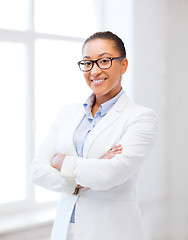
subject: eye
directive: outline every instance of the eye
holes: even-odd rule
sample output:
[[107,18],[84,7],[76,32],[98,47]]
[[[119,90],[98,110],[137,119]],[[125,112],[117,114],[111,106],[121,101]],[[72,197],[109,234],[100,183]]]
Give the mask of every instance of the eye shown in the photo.
[[110,60],[111,59],[105,58],[101,59],[100,59],[99,63],[100,61],[100,64],[106,65],[104,64],[109,64]]
[[92,63],[89,61],[83,61],[81,62],[80,63],[80,64],[86,66],[90,66]]

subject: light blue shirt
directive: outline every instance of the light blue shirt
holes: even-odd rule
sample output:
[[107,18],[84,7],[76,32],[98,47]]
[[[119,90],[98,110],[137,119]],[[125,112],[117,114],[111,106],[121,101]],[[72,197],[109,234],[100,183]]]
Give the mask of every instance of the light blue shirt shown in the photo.
[[[90,132],[98,123],[108,112],[113,106],[119,98],[124,92],[122,88],[121,91],[113,98],[106,102],[101,105],[99,109],[96,113],[94,117],[93,116],[91,111],[95,100],[95,95],[93,94],[89,97],[83,105],[85,110],[85,114],[83,118],[77,128],[74,134],[74,145],[78,156],[83,157],[83,150],[85,141]],[[70,222],[73,223],[75,222],[75,205],[73,210]]]

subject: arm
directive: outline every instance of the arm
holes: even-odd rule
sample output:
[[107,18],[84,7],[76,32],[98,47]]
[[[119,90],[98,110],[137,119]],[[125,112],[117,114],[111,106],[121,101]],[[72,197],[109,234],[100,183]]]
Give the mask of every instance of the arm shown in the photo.
[[56,154],[56,149],[57,135],[60,124],[61,124],[63,111],[62,111],[52,127],[48,135],[43,143],[40,147],[37,153],[33,162],[32,163],[32,179],[34,183],[41,186],[53,191],[62,192],[64,192],[68,194],[73,194],[76,186],[77,185],[74,179],[67,179],[62,177],[59,171],[51,166],[50,164],[52,160]]
[[[51,166],[54,168],[60,171],[62,167],[63,162],[66,156],[66,154],[58,154],[52,159]],[[109,159],[113,158],[116,154],[121,154],[121,153],[123,149],[121,145],[121,144],[118,145],[109,150],[102,158],[103,159]],[[83,188],[82,186],[78,184],[76,187],[77,188]]]
[[[63,120],[67,116],[63,115],[66,111],[65,112],[64,109],[60,112],[59,116],[53,125],[48,135],[43,143],[40,147],[37,153],[33,162],[32,163],[32,179],[34,183],[38,185],[46,188],[50,190],[60,192],[64,192],[69,194],[73,194],[75,190],[76,186],[78,188],[82,186],[77,185],[77,184],[74,179],[68,179],[61,176],[61,172],[59,171],[61,168],[62,162],[58,162],[63,160],[66,155],[64,154],[57,154],[56,150],[57,140],[57,136],[59,129],[60,126],[62,122],[62,118]],[[104,156],[108,158],[109,158],[113,156],[115,156],[113,155],[119,151],[117,150],[111,150]]]
[[[57,154],[52,160],[51,162],[51,166],[60,171],[62,167],[63,162],[66,156],[66,154]],[[121,153],[123,149],[121,145],[121,144],[118,145],[109,150],[101,159],[109,159],[113,158],[116,154],[121,154]]]
[[147,156],[153,144],[157,131],[157,122],[156,117],[153,111],[148,110],[142,114],[131,122],[129,126],[119,141],[123,148],[124,149],[121,154],[116,154],[113,158],[109,159],[88,159],[77,157],[70,156],[66,156],[63,162],[61,170],[61,175],[68,179],[75,179],[76,183],[82,186],[96,190],[107,190],[113,187],[121,184],[128,180],[130,177],[138,171],[143,161]]

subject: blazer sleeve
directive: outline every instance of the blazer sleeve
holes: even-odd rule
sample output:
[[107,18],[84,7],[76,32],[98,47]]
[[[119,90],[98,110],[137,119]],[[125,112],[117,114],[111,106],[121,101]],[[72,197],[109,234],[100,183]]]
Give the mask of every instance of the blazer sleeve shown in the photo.
[[115,155],[112,159],[88,159],[77,157],[70,156],[66,156],[61,169],[61,175],[68,179],[75,179],[76,183],[84,187],[90,188],[96,190],[107,190],[113,187],[120,185],[126,181],[134,174],[138,171],[143,161],[147,156],[152,146],[157,134],[157,118],[155,113],[153,110],[147,109],[134,119],[131,120],[128,127],[117,144],[121,144],[123,148],[123,153]]
[[54,156],[57,154],[56,151],[57,135],[59,127],[63,118],[63,114],[64,110],[62,109],[57,119],[53,125],[49,133],[40,147],[36,154],[33,162],[32,163],[32,167],[31,174],[33,183],[46,188],[53,191],[60,192],[64,192],[68,194],[73,194],[77,184],[76,183],[74,179],[67,179],[62,177],[59,171],[52,167],[51,166],[50,164]]

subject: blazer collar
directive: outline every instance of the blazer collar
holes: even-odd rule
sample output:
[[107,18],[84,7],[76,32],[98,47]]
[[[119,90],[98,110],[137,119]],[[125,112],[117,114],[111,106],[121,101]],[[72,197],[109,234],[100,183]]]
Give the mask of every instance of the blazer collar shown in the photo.
[[107,128],[109,128],[112,123],[118,119],[121,114],[124,110],[129,100],[128,95],[127,97],[126,93],[123,93],[118,100],[110,110],[96,126],[90,133],[86,139],[84,146],[83,152],[83,156],[87,158],[88,152],[92,143],[97,137],[100,134]]

